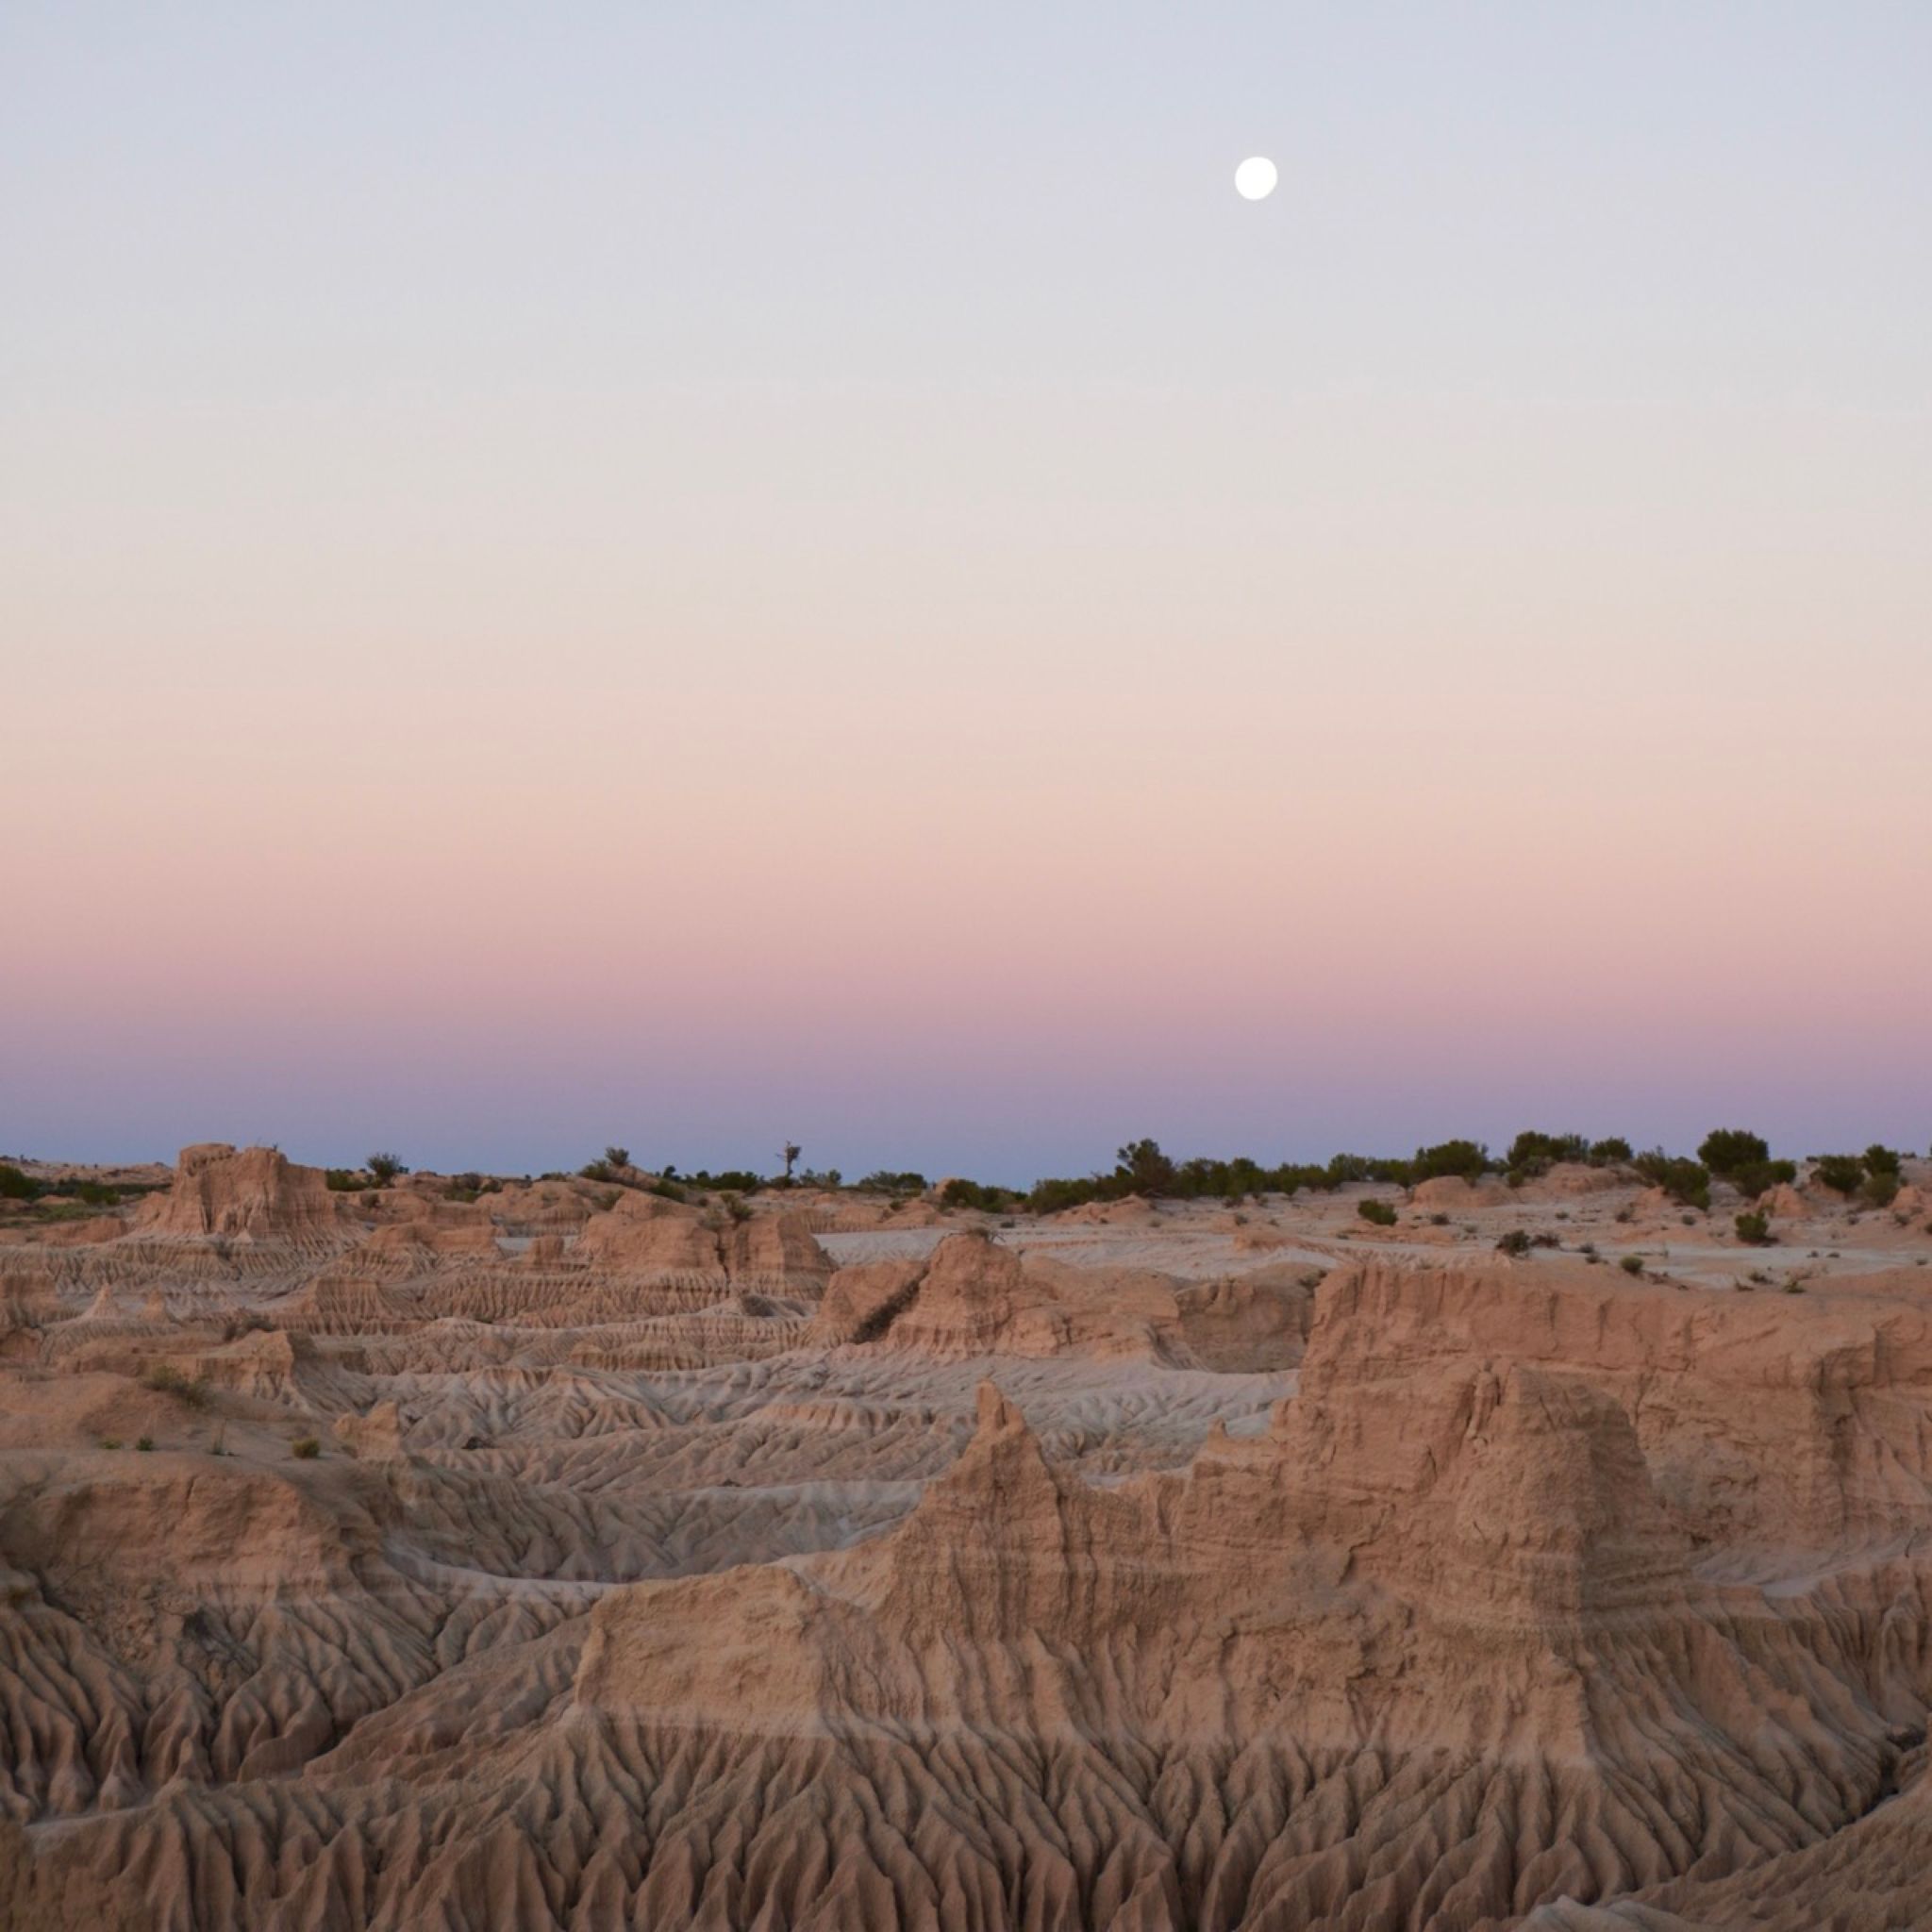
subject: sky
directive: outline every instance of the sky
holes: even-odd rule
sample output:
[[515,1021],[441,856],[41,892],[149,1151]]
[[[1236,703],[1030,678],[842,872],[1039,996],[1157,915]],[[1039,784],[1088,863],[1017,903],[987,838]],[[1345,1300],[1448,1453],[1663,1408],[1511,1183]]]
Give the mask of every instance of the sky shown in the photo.
[[[1903,4],[838,4],[7,5],[0,41],[0,1151],[148,1158],[197,1139],[267,1140],[318,1162],[393,1147],[420,1166],[542,1171],[624,1142],[641,1160],[773,1168],[785,1139],[850,1176],[880,1164],[1011,1181],[1093,1169],[1141,1133],[1175,1150],[1300,1158],[1539,1126],[1685,1145],[1720,1122],[1758,1127],[1784,1152],[1932,1138],[1932,8]],[[1276,160],[1278,191],[1251,205],[1231,185],[1246,155]]]

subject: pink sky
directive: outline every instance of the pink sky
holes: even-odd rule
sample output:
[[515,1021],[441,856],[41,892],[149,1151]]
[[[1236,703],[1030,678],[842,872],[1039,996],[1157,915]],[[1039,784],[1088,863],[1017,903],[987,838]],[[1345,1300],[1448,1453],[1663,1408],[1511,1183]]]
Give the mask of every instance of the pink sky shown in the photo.
[[[8,27],[22,110],[0,125],[0,232],[13,290],[0,329],[0,1147],[154,1155],[190,1139],[262,1137],[333,1161],[388,1141],[425,1160],[547,1167],[618,1140],[664,1158],[764,1163],[787,1134],[849,1172],[882,1161],[1016,1178],[1099,1163],[1129,1133],[1204,1151],[1307,1156],[1534,1125],[1681,1141],[1734,1118],[1786,1147],[1932,1138],[1932,204],[1925,9],[1573,9],[1374,29],[1373,11],[1232,8],[1209,36],[1181,9],[1025,10],[998,4],[924,20],[779,11],[754,35],[724,8],[585,8],[568,36],[425,9],[125,18],[103,37],[47,8]],[[1265,205],[1233,195],[1234,160],[1273,153],[1284,185]]]

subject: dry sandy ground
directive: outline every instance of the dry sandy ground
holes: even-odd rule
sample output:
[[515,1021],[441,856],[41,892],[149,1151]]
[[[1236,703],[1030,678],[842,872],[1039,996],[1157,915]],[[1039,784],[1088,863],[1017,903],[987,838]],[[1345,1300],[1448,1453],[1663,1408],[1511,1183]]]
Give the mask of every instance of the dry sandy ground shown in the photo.
[[[0,1925],[26,1927],[1089,1928],[1883,1928],[1932,1924],[1932,1785],[1923,1776],[1932,1678],[1932,1176],[1913,1168],[1894,1210],[1859,1212],[1807,1188],[1774,1202],[1775,1247],[1741,1247],[1728,1198],[1692,1216],[1619,1176],[1565,1170],[1518,1191],[1441,1183],[1223,1208],[1118,1204],[1038,1223],[796,1194],[733,1215],[575,1181],[511,1186],[465,1203],[435,1175],[349,1196],[268,1150],[187,1149],[170,1188],[116,1215],[0,1233]],[[1495,1243],[1517,1227],[1555,1242],[1510,1258]],[[1387,1230],[1357,1211],[1371,1193],[1399,1209]]]

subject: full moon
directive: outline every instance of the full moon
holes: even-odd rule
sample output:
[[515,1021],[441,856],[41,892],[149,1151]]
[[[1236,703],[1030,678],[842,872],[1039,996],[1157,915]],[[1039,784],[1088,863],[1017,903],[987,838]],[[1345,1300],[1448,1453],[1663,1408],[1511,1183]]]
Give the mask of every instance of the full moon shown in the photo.
[[1252,157],[1242,161],[1235,172],[1235,185],[1239,193],[1245,199],[1257,201],[1266,198],[1275,188],[1278,178],[1276,165],[1265,157]]

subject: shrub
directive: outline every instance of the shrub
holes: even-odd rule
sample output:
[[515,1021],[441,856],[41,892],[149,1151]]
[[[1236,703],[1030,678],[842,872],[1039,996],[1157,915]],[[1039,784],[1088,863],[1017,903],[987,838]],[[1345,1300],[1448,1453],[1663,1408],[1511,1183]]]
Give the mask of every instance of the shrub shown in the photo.
[[1632,1254],[1624,1256],[1621,1259],[1619,1265],[1625,1273],[1634,1276],[1643,1274],[1645,1264],[1642,1257],[1638,1255]]
[[26,1201],[34,1199],[40,1191],[38,1184],[16,1166],[9,1163],[0,1163],[0,1198]]
[[606,1159],[594,1159],[584,1164],[579,1171],[579,1176],[599,1183],[608,1183],[614,1178],[610,1164]]
[[1530,1253],[1533,1243],[1527,1230],[1513,1229],[1501,1236],[1496,1244],[1498,1250],[1512,1257],[1522,1257]]
[[389,1152],[378,1152],[368,1156],[365,1164],[367,1170],[379,1187],[387,1187],[395,1179],[409,1173],[409,1169],[395,1154]]
[[1735,1222],[1736,1231],[1740,1240],[1749,1245],[1761,1246],[1774,1244],[1776,1239],[1771,1230],[1767,1216],[1761,1210],[1737,1214]]
[[1900,1174],[1902,1158],[1899,1153],[1879,1143],[1873,1143],[1866,1151],[1862,1160],[1869,1174],[1889,1174],[1895,1176]]
[[1452,1140],[1418,1150],[1410,1165],[1410,1177],[1416,1181],[1443,1176],[1457,1176],[1474,1181],[1488,1171],[1491,1165],[1487,1147],[1470,1140]]
[[1540,1175],[1556,1163],[1587,1162],[1592,1154],[1591,1142],[1580,1134],[1551,1135],[1536,1130],[1525,1130],[1515,1137],[1505,1158],[1506,1169],[1512,1182]]
[[1629,1162],[1634,1157],[1629,1141],[1622,1137],[1608,1137],[1591,1143],[1591,1161],[1597,1166]]
[[1864,1162],[1860,1157],[1852,1155],[1828,1155],[1816,1158],[1813,1169],[1813,1177],[1825,1188],[1848,1197],[1860,1186],[1864,1177]]
[[101,1438],[99,1445],[103,1450],[110,1451],[119,1450],[122,1446],[121,1439],[109,1436]]
[[1862,1198],[1874,1207],[1882,1208],[1890,1206],[1900,1191],[1900,1177],[1897,1172],[1881,1170],[1871,1173],[1864,1181],[1860,1191]]
[[1364,1199],[1357,1204],[1357,1211],[1360,1218],[1374,1224],[1386,1227],[1395,1225],[1398,1218],[1396,1208],[1387,1202],[1372,1199]]
[[1698,1158],[1715,1174],[1729,1180],[1740,1169],[1766,1163],[1770,1158],[1768,1142],[1760,1136],[1743,1129],[1718,1129],[1709,1133],[1698,1148]]
[[1797,1177],[1797,1165],[1788,1158],[1747,1163],[1732,1171],[1727,1176],[1733,1186],[1747,1198],[1755,1200],[1776,1185],[1793,1183]]
[[170,1395],[191,1408],[200,1410],[208,1407],[209,1401],[209,1388],[205,1380],[191,1380],[170,1363],[157,1363],[150,1367],[142,1379],[144,1387],[156,1392]]
[[1660,1148],[1635,1158],[1633,1164],[1640,1174],[1682,1205],[1707,1210],[1709,1206],[1709,1172],[1701,1162],[1669,1156]]
[[291,1445],[291,1453],[293,1457],[307,1460],[319,1458],[321,1455],[321,1444],[318,1439],[311,1435],[294,1440]]
[[611,1168],[621,1170],[628,1169],[632,1165],[630,1151],[623,1146],[611,1145],[605,1149],[604,1159]]
[[329,1191],[340,1192],[352,1192],[359,1190],[366,1185],[363,1175],[358,1171],[332,1168],[325,1171],[325,1185]]
[[1014,1199],[1008,1191],[991,1185],[982,1185],[968,1179],[956,1177],[946,1181],[938,1193],[939,1206],[945,1208],[972,1208],[992,1213],[1004,1212]]
[[863,1178],[858,1185],[861,1191],[900,1194],[924,1193],[927,1184],[924,1174],[914,1171],[894,1171],[878,1170]]
[[136,1440],[134,1446],[137,1451],[145,1453],[152,1452],[155,1448],[155,1441],[151,1436],[142,1435]]

